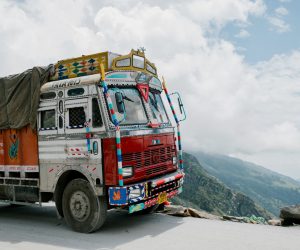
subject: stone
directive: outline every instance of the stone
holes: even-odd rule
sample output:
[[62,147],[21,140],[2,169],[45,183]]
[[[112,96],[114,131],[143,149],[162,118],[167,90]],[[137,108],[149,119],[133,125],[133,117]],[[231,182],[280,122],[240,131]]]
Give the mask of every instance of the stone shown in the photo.
[[268,220],[268,224],[274,226],[281,226],[282,222],[281,220],[275,219],[270,219],[272,220]]
[[285,219],[295,219],[300,220],[300,205],[293,205],[295,206],[290,206],[282,208],[280,214],[280,218]]
[[283,219],[282,224],[283,226],[287,226],[295,224],[300,224],[300,205],[292,205],[294,206],[290,206],[282,208],[280,212],[280,218],[282,218]]
[[221,219],[221,217],[208,213],[202,210],[198,210],[191,208],[187,208],[182,206],[176,205],[167,205],[166,207],[165,205],[165,210],[161,212],[163,213],[174,216],[183,217],[191,217],[208,219],[219,220]]

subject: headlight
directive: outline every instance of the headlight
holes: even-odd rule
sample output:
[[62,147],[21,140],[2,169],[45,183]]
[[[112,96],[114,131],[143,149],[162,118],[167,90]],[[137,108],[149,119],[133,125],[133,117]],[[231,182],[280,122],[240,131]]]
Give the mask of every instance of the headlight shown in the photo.
[[131,166],[127,166],[123,167],[123,176],[124,178],[128,178],[133,176],[133,167]]
[[176,165],[177,163],[177,157],[175,156],[174,155],[172,159],[173,165]]

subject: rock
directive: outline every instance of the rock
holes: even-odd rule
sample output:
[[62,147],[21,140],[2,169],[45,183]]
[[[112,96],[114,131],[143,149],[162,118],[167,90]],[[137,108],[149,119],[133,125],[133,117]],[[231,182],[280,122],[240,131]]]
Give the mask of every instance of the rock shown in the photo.
[[244,217],[239,217],[233,216],[223,215],[222,219],[223,218],[225,220],[236,222],[245,222],[244,219]]
[[282,221],[281,220],[273,219],[272,220],[268,220],[268,224],[274,226],[281,226]]
[[197,210],[192,208],[187,208],[182,206],[174,205],[167,205],[166,207],[165,205],[165,210],[161,212],[163,213],[174,216],[183,217],[190,217],[203,218],[207,219],[220,220],[221,218],[221,217],[211,214],[201,210]]
[[300,224],[300,205],[295,205],[293,206],[285,207],[281,209],[280,214],[280,218],[284,219],[283,220],[282,224],[283,226],[287,226],[295,224]]
[[249,223],[254,224],[266,224],[266,223],[265,219],[261,217],[257,217],[254,215],[253,215],[250,217],[239,217],[224,215],[223,218],[225,220],[227,220],[235,222]]
[[295,206],[290,206],[282,208],[280,214],[280,218],[285,219],[295,219],[300,220],[300,205],[293,205]]
[[161,212],[163,213],[174,216],[183,217],[192,217],[209,219],[216,220],[227,220],[231,221],[244,223],[261,224],[267,224],[264,218],[260,217],[257,217],[253,215],[250,217],[238,217],[225,215],[221,217],[209,213],[202,210],[198,210],[191,208],[187,208],[182,206],[176,205],[166,205],[164,210]]

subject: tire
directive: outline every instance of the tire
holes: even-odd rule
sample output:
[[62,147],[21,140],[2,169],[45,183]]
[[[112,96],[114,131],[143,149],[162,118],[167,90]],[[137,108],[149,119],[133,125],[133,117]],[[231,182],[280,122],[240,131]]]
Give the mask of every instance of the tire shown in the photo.
[[94,192],[91,186],[87,180],[79,179],[74,179],[67,185],[64,191],[62,204],[64,217],[67,225],[71,227],[74,231],[84,233],[90,233],[95,231],[99,229],[104,223],[106,218],[107,212],[107,202],[105,197],[97,197]]
[[59,199],[56,197],[54,197],[55,205],[56,205],[57,215],[59,218],[64,218],[64,216],[62,206],[62,196],[61,199]]

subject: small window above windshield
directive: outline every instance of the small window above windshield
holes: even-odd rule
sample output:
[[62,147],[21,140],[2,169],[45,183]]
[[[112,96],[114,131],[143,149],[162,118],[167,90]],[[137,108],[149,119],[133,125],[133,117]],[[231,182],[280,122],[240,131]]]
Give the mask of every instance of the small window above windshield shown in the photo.
[[145,62],[145,58],[140,56],[134,55],[133,56],[133,67],[144,69]]
[[149,64],[147,62],[146,67],[147,71],[148,71],[153,74],[156,74],[156,70]]
[[116,63],[116,67],[125,67],[130,66],[130,58],[125,58],[127,59],[118,60]]
[[49,92],[41,94],[41,96],[40,96],[42,100],[52,99],[56,98],[56,93],[54,92]]
[[74,96],[83,95],[84,93],[84,88],[76,88],[68,90],[67,94],[69,94],[67,95],[72,97]]

